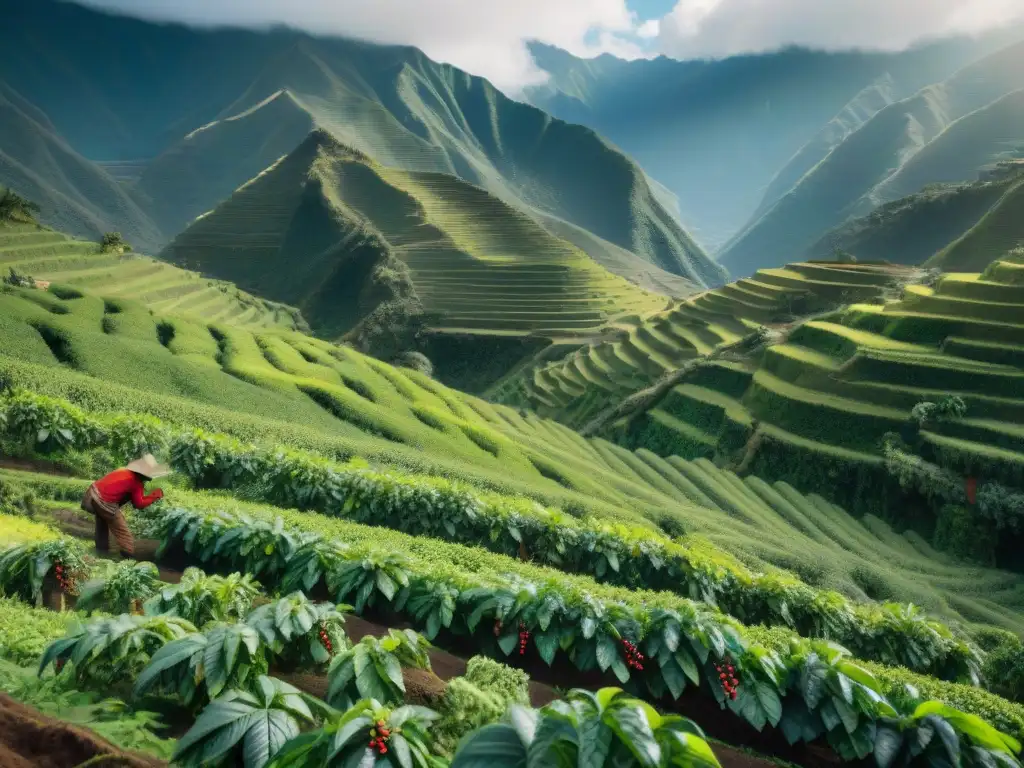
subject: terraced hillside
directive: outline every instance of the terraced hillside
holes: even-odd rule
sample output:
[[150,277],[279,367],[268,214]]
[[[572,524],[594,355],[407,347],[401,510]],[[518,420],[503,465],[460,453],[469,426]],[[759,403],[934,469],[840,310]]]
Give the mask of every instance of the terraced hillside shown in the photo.
[[228,201],[194,223],[163,252],[163,257],[184,267],[208,271],[238,283],[243,288],[299,307],[317,331],[332,337],[349,331],[383,302],[399,302],[425,316],[430,331],[499,335],[537,334],[553,338],[592,333],[619,316],[645,314],[664,306],[665,297],[648,293],[603,269],[572,245],[549,234],[530,217],[482,189],[445,174],[402,171],[385,167],[341,144],[325,131],[317,130],[295,151],[233,194]]
[[880,205],[913,194],[928,184],[971,181],[981,170],[1014,157],[1024,144],[1020,126],[1024,124],[1024,79],[1021,64],[1024,59],[1024,43],[1019,42],[967,66],[948,79],[925,88],[910,97],[884,107],[840,143],[723,247],[719,260],[736,276],[748,275],[760,267],[777,265],[810,247],[829,230],[854,217],[864,216]]
[[[1024,181],[1024,163],[1016,161],[1002,163],[973,182],[931,185],[914,194],[881,206],[865,216],[851,220],[830,231],[804,253],[807,259],[833,258],[836,248],[863,260],[887,260],[910,265],[922,264],[951,271],[980,271],[1000,254],[1024,239],[1024,230],[1014,202]],[[991,235],[981,236],[991,230]]]
[[[540,360],[496,385],[490,395],[502,402],[524,405],[576,428],[583,426],[627,397],[677,370],[703,360],[741,342],[762,327],[785,327],[799,316],[821,312],[849,302],[875,299],[893,281],[909,279],[913,271],[902,267],[877,264],[808,263],[790,264],[784,269],[761,269],[756,275],[688,299],[637,324],[607,333],[604,339],[581,347],[556,361]],[[724,373],[736,367],[734,387],[744,388],[745,369],[738,363],[722,361],[715,365]],[[711,437],[693,431],[692,438],[709,445]]]
[[[815,490],[858,510],[875,513],[885,510],[891,520],[943,538],[941,510],[973,506],[972,491],[965,491],[965,477],[1004,488],[997,493],[1017,493],[1024,477],[1024,299],[1019,288],[1021,255],[1010,252],[982,274],[956,273],[944,275],[934,287],[909,283],[900,300],[864,301],[800,323],[757,353],[696,363],[648,398],[633,398],[604,432],[626,447],[644,447],[663,456],[711,457],[742,472],[786,479],[805,492]],[[967,409],[948,418],[916,416],[915,405],[939,402],[951,396],[960,397]],[[1014,561],[1014,537],[1006,535],[1004,544],[992,545],[985,556]],[[898,454],[882,447],[895,434]],[[913,479],[932,465],[930,480]],[[816,270],[836,270],[835,266],[815,265]]]
[[189,316],[208,322],[222,322],[245,327],[276,327],[294,329],[306,326],[300,314],[293,308],[254,297],[225,282],[206,279],[197,274],[145,256],[103,252],[97,243],[70,238],[60,233],[28,224],[0,224],[0,269],[5,273],[12,269],[20,274],[90,291],[97,290],[112,298],[128,298],[140,301],[155,312]]
[[[113,315],[107,302],[91,295],[65,299],[40,291],[9,288],[0,299],[0,374],[6,384],[72,400],[95,413],[144,412],[184,427],[231,434],[242,440],[279,443],[337,458],[363,457],[380,471],[444,476],[479,494],[515,494],[563,509],[582,519],[623,523],[656,536],[659,527],[677,534],[682,531],[695,559],[729,571],[747,572],[736,558],[757,570],[788,567],[817,587],[835,587],[856,600],[892,597],[915,602],[949,618],[997,623],[1017,631],[1018,577],[945,562],[918,539],[898,536],[877,519],[862,523],[819,498],[802,496],[784,484],[740,478],[705,461],[692,462],[643,450],[634,453],[599,439],[590,441],[554,422],[450,390],[421,375],[300,334],[244,330],[220,324],[205,325],[183,318],[161,318],[126,300]],[[530,503],[513,501],[520,514],[533,514]],[[132,365],[110,366],[110,360],[131,360]],[[864,566],[869,556],[879,569]]]

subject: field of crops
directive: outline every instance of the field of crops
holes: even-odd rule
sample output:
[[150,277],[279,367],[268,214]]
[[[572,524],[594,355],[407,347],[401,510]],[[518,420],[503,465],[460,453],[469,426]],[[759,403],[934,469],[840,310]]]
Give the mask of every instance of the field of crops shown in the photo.
[[197,274],[142,255],[103,252],[97,243],[72,239],[60,233],[27,224],[1,224],[0,229],[0,269],[6,274],[11,269],[34,278],[101,292],[107,297],[136,299],[157,312],[191,317],[208,322],[226,322],[244,327],[295,328],[302,322],[297,310],[251,296],[226,283],[206,279]]
[[[705,463],[662,458],[650,450],[628,451],[602,440],[586,440],[561,425],[450,390],[413,371],[397,369],[346,349],[296,334],[256,333],[227,326],[205,326],[178,319],[162,320],[127,302],[115,313],[97,297],[61,299],[50,293],[15,289],[0,302],[0,368],[7,384],[73,401],[95,413],[147,413],[180,428],[198,428],[252,442],[284,444],[343,461],[358,456],[383,471],[441,478],[478,491],[525,497],[575,515],[624,524],[651,532],[688,533],[691,560],[700,556],[703,540],[714,545],[710,561],[744,574],[744,565],[728,565],[730,555],[757,571],[778,566],[793,571],[816,589],[836,589],[852,598],[911,600],[944,617],[989,622],[1016,629],[1017,581],[1012,575],[937,562],[918,540],[897,536],[881,522],[868,526],[825,503],[830,523],[813,510],[825,502],[784,487],[751,489],[754,478],[743,479]],[[864,567],[865,556],[879,563],[877,572]],[[106,362],[113,359],[134,363],[112,368]],[[851,534],[835,534],[832,524]]]
[[[258,499],[260,506],[172,489],[177,506],[135,521],[204,568],[249,571],[269,588],[300,584],[285,574],[306,530],[353,548],[347,589],[331,597],[355,602],[360,612],[399,599],[386,580],[420,590],[393,605],[431,638],[477,634],[454,619],[469,614],[475,582],[516,590],[505,574],[574,591],[556,599],[570,606],[595,598],[661,607],[680,616],[708,610],[688,598],[718,606],[744,621],[837,638],[863,659],[909,667],[939,678],[968,679],[982,669],[978,650],[908,606],[879,607],[870,601],[916,602],[935,616],[967,629],[971,623],[992,624],[1019,633],[1020,585],[1016,575],[955,564],[915,537],[899,536],[878,519],[856,520],[819,497],[717,468],[706,460],[688,461],[583,438],[559,424],[450,390],[423,376],[299,334],[159,317],[134,302],[8,287],[0,302],[0,365],[6,385],[25,389],[4,401],[2,444],[65,461],[105,451],[116,457],[148,449],[170,456],[183,481]],[[726,708],[756,727],[783,722],[790,707],[771,703],[789,689],[773,665],[804,664],[773,634],[781,659],[769,663],[741,640],[730,640],[712,659],[738,664],[740,698],[734,702],[711,689]],[[653,699],[682,694],[690,662],[661,660],[650,622],[596,608],[595,621],[615,638],[633,638],[659,671],[636,688],[628,664],[620,670],[603,649],[592,662],[582,647],[565,653],[582,673],[596,663],[614,683]],[[561,651],[547,642],[579,620],[573,610],[546,618],[545,603],[521,603],[532,588],[511,603],[521,615],[488,653],[514,654],[522,638],[548,663]],[[926,694],[983,715],[1014,734],[1018,715],[1011,705],[940,687]],[[5,471],[0,482],[34,488],[39,498],[75,499],[84,482]],[[196,550],[194,542],[215,542],[219,531],[245,532],[250,524],[259,546],[237,542],[241,552],[281,553],[242,563],[224,544]],[[48,527],[10,517],[11,543],[41,541],[60,554],[65,546]],[[169,751],[165,740],[136,723],[130,746]],[[167,620],[157,615],[122,624],[126,637],[95,653],[115,653],[136,629]],[[867,749],[864,739],[848,745],[824,723],[817,732],[845,755]],[[90,690],[90,671],[61,645],[75,685]],[[873,688],[884,694],[902,683],[880,666]],[[230,685],[186,695],[202,703]],[[127,679],[141,679],[148,656],[139,660]],[[243,688],[257,679],[226,669]],[[105,720],[98,713],[88,724],[104,732]],[[109,359],[136,362],[110,370]],[[773,570],[789,567],[803,582]],[[865,729],[879,727],[865,709]]]

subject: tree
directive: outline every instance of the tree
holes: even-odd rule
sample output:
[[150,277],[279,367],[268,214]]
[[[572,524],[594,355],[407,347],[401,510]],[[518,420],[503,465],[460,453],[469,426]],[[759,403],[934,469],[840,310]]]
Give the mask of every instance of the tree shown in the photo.
[[40,212],[40,207],[35,203],[19,195],[8,188],[0,198],[0,221],[12,221],[19,220],[34,221],[34,215]]
[[131,246],[127,243],[119,232],[106,232],[101,239],[101,248],[102,252],[117,252],[121,253],[131,251]]

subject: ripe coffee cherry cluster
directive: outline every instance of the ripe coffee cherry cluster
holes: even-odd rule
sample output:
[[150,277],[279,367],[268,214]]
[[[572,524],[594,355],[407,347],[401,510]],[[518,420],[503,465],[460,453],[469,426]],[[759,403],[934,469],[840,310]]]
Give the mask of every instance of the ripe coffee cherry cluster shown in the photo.
[[62,562],[56,561],[54,565],[54,571],[57,582],[62,592],[66,594],[73,594],[75,583],[73,577],[68,574]]
[[733,700],[737,699],[737,693],[739,681],[735,674],[735,669],[732,664],[731,659],[726,658],[723,664],[714,666],[719,675],[719,679],[724,691],[727,696]]
[[333,646],[331,640],[327,631],[325,623],[321,623],[318,628],[318,634],[320,643],[325,649],[329,655],[333,655]]
[[626,663],[629,668],[639,671],[644,670],[643,663],[645,657],[629,639],[622,639],[622,643],[624,650]]
[[62,671],[65,665],[66,660],[62,658],[56,659],[55,667],[58,674]]
[[530,636],[530,632],[526,629],[526,625],[520,621],[519,642],[519,655],[525,655],[527,646]]
[[370,736],[369,747],[375,750],[378,754],[382,755],[387,754],[388,750],[387,744],[390,737],[390,730],[386,727],[387,723],[383,720],[378,720],[375,728],[371,729]]

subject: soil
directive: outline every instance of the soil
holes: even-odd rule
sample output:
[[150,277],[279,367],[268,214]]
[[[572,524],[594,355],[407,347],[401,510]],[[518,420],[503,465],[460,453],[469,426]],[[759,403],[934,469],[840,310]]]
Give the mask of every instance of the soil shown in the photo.
[[88,761],[109,768],[157,768],[166,764],[151,757],[118,749],[88,730],[67,724],[47,716],[0,693],[0,768],[72,768]]
[[[662,701],[657,704],[663,710],[672,709],[696,721],[709,736],[773,755],[808,768],[833,768],[841,762],[832,750],[814,745],[789,746],[778,731],[768,729],[759,733],[728,711],[720,709],[714,701],[698,693],[675,701]],[[441,636],[437,641],[448,649],[435,648],[430,653],[431,671],[404,669],[403,676],[410,702],[434,707],[443,694],[447,681],[466,674],[467,660],[474,652],[467,638]],[[593,673],[581,673],[567,665],[548,667],[534,652],[521,659],[517,665],[530,675],[529,691],[532,706],[541,707],[561,697],[559,689],[578,688],[596,690],[609,684],[603,676]],[[412,628],[410,624],[387,615],[368,611],[364,616],[346,615],[345,633],[354,643],[366,636],[383,637],[392,629]],[[724,768],[766,768],[777,766],[772,760],[715,742],[711,747]],[[318,698],[326,698],[327,682],[326,676],[271,670],[281,679]],[[182,551],[169,551],[159,564],[161,580],[177,584],[190,558]],[[61,510],[53,513],[56,523],[68,534],[92,540],[92,527],[83,528],[80,510]],[[135,544],[135,559],[154,562],[159,541],[136,539]],[[329,599],[315,590],[309,597],[316,599]],[[68,609],[74,606],[73,598],[66,598]]]

